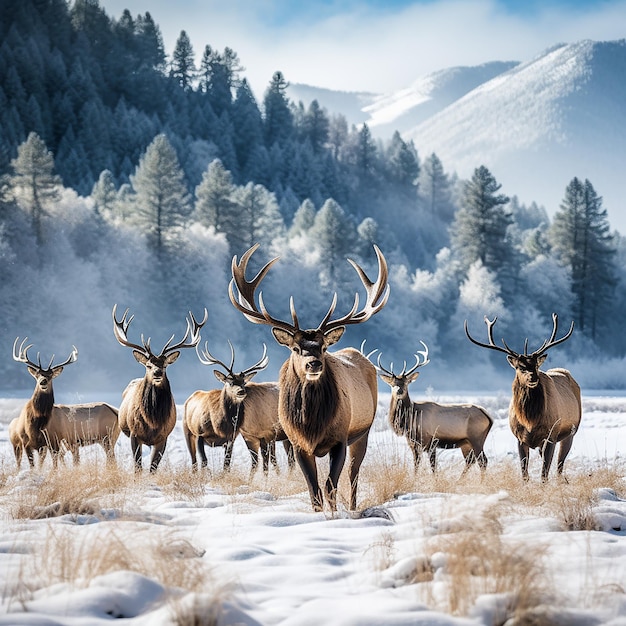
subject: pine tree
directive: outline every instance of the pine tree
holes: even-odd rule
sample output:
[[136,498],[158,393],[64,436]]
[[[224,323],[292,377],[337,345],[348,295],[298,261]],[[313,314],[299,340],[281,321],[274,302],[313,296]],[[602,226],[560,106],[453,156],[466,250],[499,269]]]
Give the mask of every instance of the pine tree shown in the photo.
[[315,223],[316,211],[315,206],[310,199],[305,199],[295,212],[292,224],[289,230],[289,236],[292,237],[308,233]]
[[274,74],[264,97],[264,130],[266,145],[269,149],[274,143],[283,143],[292,136],[293,130],[293,118],[286,93],[288,84],[281,72],[277,71]]
[[574,306],[576,322],[581,331],[596,339],[600,317],[610,303],[615,284],[616,269],[614,263],[616,252],[614,238],[611,233],[606,211],[602,206],[602,198],[598,196],[589,180],[581,181],[575,177],[568,185],[559,211],[555,214],[549,235],[556,256],[571,272],[572,286],[575,302]]
[[114,211],[115,205],[117,201],[117,192],[113,176],[110,170],[103,170],[100,175],[98,181],[94,184],[91,195],[93,201],[96,214],[102,216],[112,216]]
[[475,261],[480,261],[486,269],[499,275],[502,271],[503,267],[510,259],[510,247],[506,237],[508,228],[512,221],[510,214],[504,207],[510,201],[507,196],[497,193],[501,187],[488,169],[484,166],[475,169],[471,180],[465,183],[459,208],[451,228],[451,246],[454,253],[466,271]]
[[441,161],[434,152],[424,161],[420,171],[419,182],[420,195],[428,213],[433,216],[437,216],[447,222],[453,220],[454,208],[451,198],[451,186],[448,176],[445,172]]
[[184,91],[190,91],[196,75],[196,70],[193,49],[189,38],[185,30],[182,30],[176,42],[174,51],[172,57],[170,73],[170,77],[174,78]]
[[157,136],[145,151],[134,174],[129,178],[135,194],[133,220],[147,233],[149,241],[161,259],[167,243],[175,241],[177,229],[182,227],[190,209],[190,198],[176,152],[167,137],[162,134]]
[[404,194],[412,196],[418,188],[418,178],[420,170],[419,162],[416,149],[412,141],[408,143],[402,139],[399,132],[395,131],[387,149],[387,159],[389,176],[392,182],[396,184]]
[[250,161],[255,151],[263,145],[263,121],[256,101],[246,79],[243,79],[237,90],[231,113],[234,134],[233,141],[238,163],[241,179],[244,183],[252,179],[250,168]]
[[235,189],[230,172],[225,168],[219,159],[215,159],[209,165],[202,177],[202,182],[196,187],[195,194],[196,198],[194,218],[205,226],[211,226],[218,232],[227,233],[229,229],[229,223],[236,206],[233,199]]
[[43,242],[43,230],[42,219],[47,213],[47,207],[58,200],[60,196],[61,178],[54,173],[54,157],[39,136],[31,131],[26,141],[18,147],[17,157],[10,162],[13,173],[9,178],[9,186],[12,194],[21,209],[30,214],[32,226],[35,233],[37,243],[40,247]]

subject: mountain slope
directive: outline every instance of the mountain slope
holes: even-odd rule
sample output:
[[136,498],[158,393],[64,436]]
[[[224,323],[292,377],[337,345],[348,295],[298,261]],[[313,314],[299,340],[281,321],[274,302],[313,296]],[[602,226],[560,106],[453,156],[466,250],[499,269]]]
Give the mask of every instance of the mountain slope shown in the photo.
[[612,226],[626,233],[626,209],[624,205],[621,178],[626,155],[626,41],[594,42],[586,40],[575,44],[555,46],[532,60],[515,67],[478,87],[438,113],[404,134],[405,139],[412,139],[422,157],[436,151],[447,170],[454,170],[463,178],[470,177],[475,167],[486,165],[502,185],[502,192],[518,195],[522,201],[538,201],[551,213],[558,207],[567,184],[575,176],[589,179],[604,200]]

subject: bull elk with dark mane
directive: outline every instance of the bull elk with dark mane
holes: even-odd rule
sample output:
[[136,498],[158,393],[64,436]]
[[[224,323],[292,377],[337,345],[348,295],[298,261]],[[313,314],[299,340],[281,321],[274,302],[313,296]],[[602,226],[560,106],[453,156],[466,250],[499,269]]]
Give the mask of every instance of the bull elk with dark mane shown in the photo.
[[581,420],[582,408],[580,388],[568,370],[561,368],[555,368],[544,371],[539,369],[547,357],[547,351],[569,339],[573,333],[574,323],[563,337],[556,339],[558,328],[558,316],[553,314],[553,328],[551,336],[536,350],[528,355],[528,340],[524,341],[524,354],[511,350],[502,338],[503,347],[496,345],[493,338],[493,328],[497,318],[492,321],[485,317],[489,343],[481,343],[470,336],[466,320],[464,326],[467,337],[475,345],[505,353],[508,361],[515,371],[515,377],[512,384],[512,397],[509,408],[509,421],[511,430],[517,439],[523,480],[528,480],[528,460],[530,448],[538,448],[543,460],[541,477],[543,481],[547,481],[556,445],[560,441],[557,468],[558,475],[562,474],[565,460],[570,450]]
[[98,402],[68,405],[55,404],[52,380],[61,374],[65,366],[76,361],[79,353],[74,345],[71,355],[62,363],[53,366],[54,354],[47,367],[42,366],[39,352],[37,356],[37,364],[29,359],[28,352],[32,345],[26,345],[27,339],[23,340],[18,348],[19,336],[13,345],[13,357],[17,362],[24,363],[36,382],[32,397],[23,408],[18,418],[11,423],[10,435],[19,469],[23,452],[25,452],[30,466],[34,467],[34,451],[39,451],[41,464],[48,448],[51,452],[53,467],[57,467],[59,455],[63,454],[65,448],[70,449],[75,464],[79,463],[79,447],[97,443],[101,444],[109,461],[114,462],[114,447],[120,432],[117,422],[117,409],[109,404]]
[[208,465],[204,445],[225,446],[224,470],[229,471],[234,440],[240,432],[251,454],[251,476],[257,470],[259,449],[264,470],[267,474],[270,461],[278,469],[275,451],[275,440],[283,440],[290,465],[294,463],[291,447],[278,421],[278,384],[274,382],[252,382],[252,378],[259,372],[266,368],[269,362],[265,344],[261,359],[253,365],[238,373],[234,371],[235,351],[229,340],[231,352],[230,366],[210,354],[207,341],[202,351],[196,350],[201,363],[208,366],[219,366],[224,370],[214,369],[214,375],[223,386],[219,389],[195,391],[184,404],[183,433],[190,453],[193,469],[197,468],[197,454],[201,457],[202,468]]
[[482,407],[470,404],[441,404],[430,401],[412,401],[409,396],[409,385],[416,380],[419,375],[418,368],[429,363],[427,345],[421,342],[425,350],[416,352],[414,365],[407,371],[405,361],[401,373],[393,373],[393,362],[387,370],[381,363],[382,352],[378,354],[377,367],[381,379],[391,387],[391,398],[388,418],[393,431],[399,436],[405,436],[413,454],[415,469],[419,467],[423,450],[428,452],[432,472],[436,471],[436,457],[437,449],[460,448],[465,460],[464,474],[476,461],[483,472],[487,466],[487,459],[484,453],[484,443],[494,422]]
[[200,340],[199,331],[206,322],[208,314],[205,308],[203,321],[198,322],[190,312],[184,337],[180,342],[170,345],[174,338],[173,334],[158,355],[153,354],[150,344],[150,337],[146,340],[141,335],[142,345],[130,342],[127,337],[128,328],[135,315],[128,316],[128,308],[119,321],[116,316],[116,304],[112,312],[114,327],[114,334],[118,342],[123,346],[132,348],[134,358],[145,367],[145,377],[132,380],[123,391],[119,414],[119,423],[121,431],[129,437],[136,471],[142,471],[142,445],[153,447],[150,462],[150,472],[156,471],[165,450],[168,437],[176,425],[176,408],[169,381],[166,374],[166,368],[177,360],[180,355],[180,349],[196,347]]
[[236,256],[232,260],[232,280],[229,286],[229,295],[232,303],[250,322],[270,325],[275,339],[291,351],[290,356],[281,367],[279,377],[279,422],[294,447],[296,458],[306,480],[313,509],[320,512],[323,508],[324,495],[318,483],[316,457],[330,456],[329,472],[325,487],[325,497],[332,511],[336,510],[336,489],[349,450],[350,508],[355,510],[359,470],[366,452],[369,433],[377,408],[377,375],[375,367],[359,350],[348,348],[331,353],[326,349],[339,341],[347,326],[364,322],[384,307],[389,295],[386,260],[375,245],[378,264],[378,279],[373,283],[358,265],[349,259],[366,289],[368,299],[360,311],[357,292],[351,310],[341,318],[331,319],[337,303],[337,293],[318,328],[305,330],[300,328],[292,297],[290,301],[291,323],[272,317],[267,311],[260,292],[256,306],[255,294],[261,281],[278,258],[271,259],[251,281],[245,280],[246,269],[251,256],[257,248],[256,244],[243,254],[239,263]]

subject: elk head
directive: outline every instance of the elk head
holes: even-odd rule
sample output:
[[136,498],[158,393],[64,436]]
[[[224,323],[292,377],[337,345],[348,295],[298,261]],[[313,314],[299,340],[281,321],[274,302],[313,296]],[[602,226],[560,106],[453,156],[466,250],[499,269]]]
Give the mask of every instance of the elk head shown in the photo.
[[[337,303],[337,294],[335,293],[327,313],[317,328],[304,330],[300,328],[292,296],[290,300],[291,323],[272,317],[266,308],[260,291],[258,307],[255,301],[255,292],[270,268],[279,259],[277,257],[269,261],[250,282],[245,279],[247,263],[259,244],[255,244],[243,254],[240,261],[234,256],[232,262],[232,279],[229,285],[229,295],[232,303],[250,322],[270,325],[276,341],[290,349],[298,376],[309,381],[317,381],[324,373],[324,358],[327,348],[339,341],[345,330],[346,325],[364,322],[383,308],[387,301],[389,293],[387,265],[384,257],[378,247],[374,246],[378,261],[378,279],[374,282],[370,281],[364,271],[352,260],[347,260],[356,270],[367,292],[367,301],[360,311],[358,292],[351,310],[345,315],[336,319],[331,319]],[[234,294],[236,285],[238,297]]]
[[547,351],[569,339],[573,332],[574,322],[572,321],[569,331],[561,339],[556,339],[558,328],[558,314],[552,313],[553,329],[550,338],[544,341],[538,349],[528,354],[528,338],[524,343],[524,353],[519,353],[511,350],[502,338],[503,347],[496,345],[493,338],[493,327],[497,320],[496,316],[491,322],[487,317],[483,318],[487,326],[489,343],[483,343],[476,340],[469,335],[467,319],[464,324],[465,332],[469,340],[476,345],[505,353],[509,364],[516,370],[516,378],[522,386],[532,389],[539,385],[539,369],[547,357]]
[[196,346],[196,350],[199,359],[202,364],[210,366],[216,365],[222,367],[224,372],[217,369],[214,370],[214,374],[218,381],[224,385],[225,392],[232,401],[236,403],[241,403],[245,398],[247,394],[246,385],[258,372],[266,368],[269,362],[266,345],[263,343],[263,354],[260,360],[250,367],[238,373],[233,370],[235,355],[234,349],[230,341],[228,341],[231,351],[231,358],[229,366],[212,355],[209,351],[207,341],[201,353]]
[[158,387],[167,385],[167,379],[165,371],[167,367],[177,360],[180,355],[180,349],[196,347],[200,340],[199,331],[206,322],[209,314],[205,308],[203,321],[198,322],[190,311],[187,321],[187,328],[183,340],[171,346],[174,336],[170,337],[159,354],[155,355],[151,349],[149,336],[146,341],[142,333],[141,337],[142,345],[129,342],[127,335],[127,330],[135,315],[128,316],[129,310],[127,308],[119,321],[116,316],[116,305],[114,305],[112,313],[114,324],[114,334],[120,344],[133,349],[133,355],[138,362],[145,366],[147,380]]
[[421,351],[416,351],[415,355],[416,363],[408,370],[406,369],[407,365],[404,360],[402,371],[396,375],[393,371],[393,362],[390,363],[389,369],[386,369],[381,363],[382,352],[378,354],[377,363],[377,370],[381,379],[390,386],[394,395],[400,400],[408,399],[408,386],[417,379],[419,375],[418,368],[423,366],[429,363],[428,352],[428,348],[424,342],[420,341],[425,350]]
[[37,353],[37,364],[30,360],[28,356],[28,351],[32,346],[32,344],[26,345],[27,337],[22,341],[18,349],[17,345],[20,337],[17,337],[14,343],[13,350],[13,359],[18,362],[25,363],[29,372],[35,379],[37,388],[44,392],[48,391],[51,381],[60,374],[65,366],[76,361],[78,356],[78,350],[74,345],[70,356],[62,363],[53,366],[54,354],[53,354],[47,367],[43,368],[40,357],[40,353]]

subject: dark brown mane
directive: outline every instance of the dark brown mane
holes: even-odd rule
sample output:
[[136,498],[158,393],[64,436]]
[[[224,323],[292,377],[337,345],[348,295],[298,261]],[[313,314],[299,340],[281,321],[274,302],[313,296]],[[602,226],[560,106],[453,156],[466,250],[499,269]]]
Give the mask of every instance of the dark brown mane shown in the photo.
[[235,403],[226,393],[222,392],[223,411],[219,423],[214,426],[219,435],[232,439],[244,422],[244,402]]
[[54,405],[54,393],[50,390],[45,392],[37,391],[31,399],[31,403],[33,410],[33,417],[40,422],[40,426],[44,427],[49,419],[51,413]]
[[512,392],[513,396],[512,405],[516,407],[517,416],[521,423],[528,428],[539,425],[543,418],[545,411],[545,394],[543,386],[541,382],[534,388],[529,388],[520,384],[515,378],[512,388]]
[[146,423],[154,427],[167,422],[170,417],[173,406],[173,399],[169,382],[167,378],[161,386],[157,386],[150,383],[144,378],[141,382],[141,405]]
[[334,415],[336,410],[338,393],[336,382],[330,368],[326,368],[319,380],[312,382],[302,382],[290,363],[288,367],[281,374],[281,384],[284,390],[281,395],[282,415],[294,425],[307,441],[317,441],[324,432],[329,421]]

